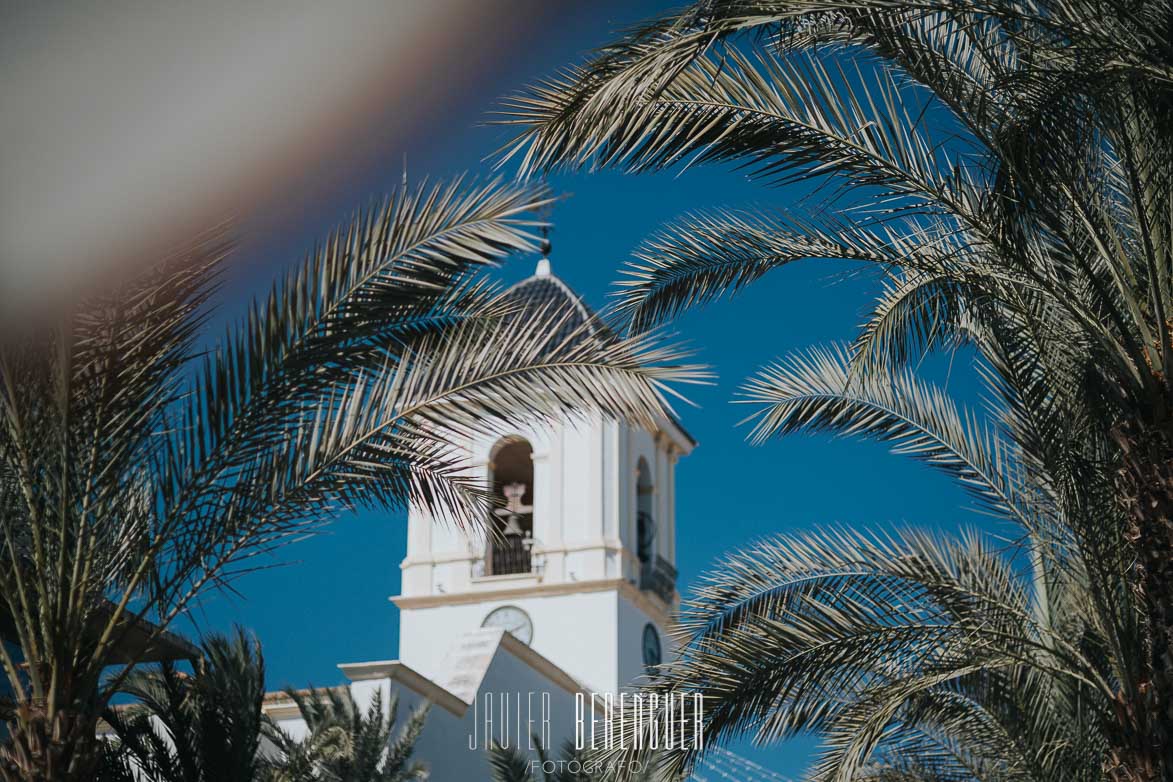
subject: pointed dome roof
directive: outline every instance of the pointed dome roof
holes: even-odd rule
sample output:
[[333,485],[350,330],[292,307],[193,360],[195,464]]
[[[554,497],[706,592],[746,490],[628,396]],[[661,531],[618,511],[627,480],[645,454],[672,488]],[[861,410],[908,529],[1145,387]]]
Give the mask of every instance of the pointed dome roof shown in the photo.
[[598,317],[566,283],[552,273],[548,257],[543,256],[538,262],[534,274],[510,287],[503,295],[506,299],[519,305],[519,318],[525,313],[537,314],[564,311],[570,313],[560,328],[554,344],[560,343],[563,338],[580,329],[584,323],[591,323],[590,334],[597,337],[607,337],[607,329]]
[[[534,274],[506,290],[503,297],[519,305],[517,312],[510,315],[515,318],[525,318],[527,313],[532,315],[565,312],[570,312],[549,344],[559,345],[577,331],[577,340],[583,340],[591,336],[605,343],[614,340],[618,337],[595,312],[564,282],[552,273],[548,256],[544,254],[537,264]],[[666,410],[664,425],[678,433],[682,440],[690,444],[685,452],[698,443],[670,411]],[[548,243],[543,248],[544,253],[548,253]],[[590,326],[582,329],[584,323]]]

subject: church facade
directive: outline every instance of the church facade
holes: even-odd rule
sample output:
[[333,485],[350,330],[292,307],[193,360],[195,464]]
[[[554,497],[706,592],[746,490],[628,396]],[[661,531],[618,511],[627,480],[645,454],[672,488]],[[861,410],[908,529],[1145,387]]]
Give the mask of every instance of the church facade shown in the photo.
[[[400,613],[399,658],[339,665],[359,705],[368,704],[376,691],[398,694],[401,720],[420,701],[433,703],[426,727],[416,746],[416,756],[429,764],[433,781],[489,780],[486,747],[491,740],[527,749],[529,735],[536,733],[553,749],[575,736],[577,695],[617,694],[630,688],[671,653],[671,613],[676,604],[675,467],[696,444],[677,422],[666,416],[652,432],[596,416],[535,427],[513,429],[457,443],[469,467],[501,501],[487,523],[497,534],[472,533],[450,518],[438,517],[410,507],[401,594],[390,598]],[[541,259],[536,273],[507,292],[525,307],[570,307],[578,324],[594,322],[593,314]],[[266,700],[266,711],[294,736],[305,731],[293,704],[278,695]]]

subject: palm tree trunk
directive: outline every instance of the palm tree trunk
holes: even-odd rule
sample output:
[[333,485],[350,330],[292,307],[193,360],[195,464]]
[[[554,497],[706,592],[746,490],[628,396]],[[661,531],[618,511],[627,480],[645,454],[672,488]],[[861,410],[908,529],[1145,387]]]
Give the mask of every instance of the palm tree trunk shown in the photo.
[[4,782],[80,782],[92,779],[92,773],[97,757],[96,720],[84,711],[59,711],[54,718],[49,718],[42,708],[26,703],[17,707],[17,719],[10,723],[11,735],[5,748],[6,756],[0,762],[0,779]]
[[1122,498],[1128,513],[1127,537],[1134,547],[1133,586],[1145,609],[1144,630],[1143,672],[1136,697],[1120,699],[1117,710],[1121,722],[1130,727],[1133,735],[1116,748],[1112,778],[1121,782],[1164,780],[1173,775],[1173,605],[1173,444],[1165,432],[1127,426],[1116,431],[1116,439],[1122,448],[1123,459],[1118,479]]

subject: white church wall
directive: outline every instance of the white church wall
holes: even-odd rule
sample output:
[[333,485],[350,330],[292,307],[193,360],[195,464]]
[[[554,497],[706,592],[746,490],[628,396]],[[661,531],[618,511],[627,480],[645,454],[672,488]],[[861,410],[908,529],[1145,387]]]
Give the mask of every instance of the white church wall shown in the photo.
[[560,538],[565,545],[575,545],[593,537],[599,537],[602,531],[598,524],[602,479],[597,453],[600,447],[598,426],[580,423],[573,426],[564,426],[562,432],[561,465],[560,478],[562,493],[560,501]]
[[[467,780],[488,780],[490,776],[486,752],[485,721],[485,694],[493,693],[495,729],[500,730],[500,697],[502,693],[511,698],[509,716],[516,717],[516,695],[521,692],[523,707],[520,730],[523,734],[527,729],[526,700],[538,711],[541,705],[540,693],[549,693],[549,741],[552,746],[559,747],[563,741],[573,738],[574,701],[571,692],[555,684],[521,661],[507,650],[502,649],[496,656],[485,675],[475,708],[470,705],[461,717],[433,705],[428,721],[416,745],[415,756],[429,765],[434,782],[463,782]],[[518,728],[516,721],[510,727],[510,736],[494,735],[499,739],[508,738],[511,745],[518,746]],[[538,694],[531,701],[525,697],[530,691]],[[470,736],[475,736],[475,748],[470,750]],[[540,721],[540,716],[536,713],[533,718]],[[522,747],[528,750],[528,740]]]
[[561,668],[590,690],[612,691],[618,686],[619,672],[614,651],[616,642],[615,616],[618,599],[616,591],[612,589],[545,596],[513,597],[500,600],[401,610],[400,660],[430,678],[440,678],[445,668],[444,654],[462,633],[478,626],[493,609],[506,605],[518,606],[528,613],[534,626],[532,648],[546,658],[556,661]]
[[[515,696],[520,692],[523,704],[532,702],[534,708],[540,708],[542,693],[549,693],[549,746],[556,749],[567,739],[574,736],[574,691],[554,683],[506,649],[494,659],[484,678],[479,696],[481,700],[477,710],[479,718],[483,721],[485,714],[485,693],[494,693],[499,704],[501,695]],[[521,733],[526,734],[530,732],[525,722],[525,713],[529,708],[528,704],[523,708]],[[528,693],[535,693],[533,700],[526,698]],[[534,721],[540,721],[539,714],[533,714]],[[528,741],[523,745],[517,745],[528,749]],[[517,738],[517,731],[513,730],[513,738]],[[499,739],[509,738],[499,735]]]
[[[531,719],[534,732],[545,738],[551,747],[560,747],[563,742],[574,737],[574,692],[567,684],[535,667],[532,656],[526,661],[513,652],[510,643],[501,642],[496,648],[481,681],[475,703],[453,708],[451,701],[432,704],[424,729],[416,743],[414,757],[428,764],[434,782],[458,782],[490,779],[486,751],[491,740],[528,751]],[[388,677],[354,682],[350,686],[356,702],[365,708],[376,691],[383,691],[386,704],[388,693],[394,690],[399,696],[399,726],[426,697],[403,682]],[[504,718],[501,710],[502,698],[509,699]],[[543,717],[549,720],[543,729]],[[519,715],[517,708],[519,701],[522,707]]]
[[646,676],[642,648],[644,627],[650,623],[655,626],[660,639],[663,661],[669,660],[673,654],[674,645],[660,617],[653,616],[627,600],[619,600],[618,605],[617,637],[618,659],[618,675],[621,689],[629,689],[643,681]]

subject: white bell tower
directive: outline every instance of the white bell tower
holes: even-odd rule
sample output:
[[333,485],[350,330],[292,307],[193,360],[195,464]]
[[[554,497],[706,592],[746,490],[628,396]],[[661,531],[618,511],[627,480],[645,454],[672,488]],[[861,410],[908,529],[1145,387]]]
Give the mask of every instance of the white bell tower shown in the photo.
[[[600,418],[537,428],[502,431],[495,436],[461,443],[469,464],[504,503],[490,520],[503,535],[494,540],[464,533],[452,519],[436,518],[413,506],[409,512],[407,556],[402,563],[402,594],[392,598],[401,611],[399,659],[428,678],[439,676],[445,653],[463,634],[483,626],[502,627],[591,691],[617,693],[670,653],[670,614],[677,601],[675,559],[675,469],[678,458],[689,453],[696,444],[677,422],[666,417],[654,433]],[[544,307],[563,299],[586,323],[593,315],[563,282],[551,274],[548,258],[540,260],[535,274],[510,290],[524,306]]]

